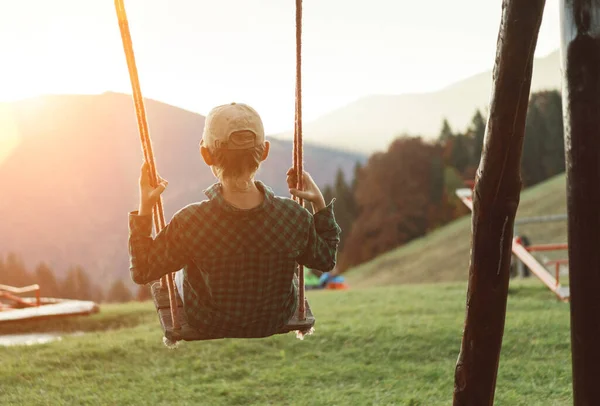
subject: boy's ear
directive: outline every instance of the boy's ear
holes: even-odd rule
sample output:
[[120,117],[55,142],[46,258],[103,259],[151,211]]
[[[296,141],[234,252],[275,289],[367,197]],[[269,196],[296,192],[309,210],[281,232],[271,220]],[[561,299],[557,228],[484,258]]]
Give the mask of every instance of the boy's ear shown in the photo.
[[265,141],[265,146],[261,160],[261,162],[266,160],[269,154],[270,148],[270,143],[269,141]]
[[200,152],[202,156],[205,163],[209,166],[213,166],[213,159],[208,148],[203,146],[200,146]]

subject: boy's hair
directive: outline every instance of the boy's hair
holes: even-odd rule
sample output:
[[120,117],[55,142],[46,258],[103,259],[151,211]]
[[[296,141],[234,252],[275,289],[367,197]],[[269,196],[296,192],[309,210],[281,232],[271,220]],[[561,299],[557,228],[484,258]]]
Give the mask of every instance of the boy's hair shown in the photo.
[[[213,160],[214,169],[219,179],[235,179],[247,174],[254,175],[258,169],[262,160],[266,144],[262,143],[250,149],[232,149],[218,148],[210,149],[211,156]],[[244,139],[249,136],[248,131],[239,131],[231,134],[230,139],[235,142],[237,138]]]

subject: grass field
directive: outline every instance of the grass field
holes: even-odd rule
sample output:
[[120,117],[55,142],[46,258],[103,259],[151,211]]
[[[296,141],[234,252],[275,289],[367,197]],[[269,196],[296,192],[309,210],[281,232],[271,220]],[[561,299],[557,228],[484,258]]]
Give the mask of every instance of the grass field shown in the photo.
[[[469,215],[455,221],[417,240],[377,257],[373,260],[348,271],[345,275],[352,286],[368,287],[373,286],[384,286],[392,284],[467,281],[470,247],[471,219]],[[522,194],[516,218],[566,213],[566,180],[564,175],[560,175],[526,190]],[[553,222],[555,223],[531,224],[520,226],[516,232],[527,235],[533,244],[563,242],[567,241],[567,222]],[[545,257],[553,259],[567,257],[567,252],[544,252]]]
[[[308,292],[317,320],[316,333],[300,342],[293,334],[258,340],[227,340],[187,343],[174,350],[164,348],[154,308],[150,303],[102,306],[101,313],[90,317],[66,320],[58,324],[22,324],[9,328],[0,326],[0,333],[61,330],[88,332],[81,336],[66,337],[61,341],[30,347],[0,347],[0,405],[425,405],[451,405],[454,366],[459,352],[465,306],[465,283],[413,285],[332,292]],[[512,283],[496,395],[496,405],[571,405],[571,385],[568,304],[560,303],[538,281]]]

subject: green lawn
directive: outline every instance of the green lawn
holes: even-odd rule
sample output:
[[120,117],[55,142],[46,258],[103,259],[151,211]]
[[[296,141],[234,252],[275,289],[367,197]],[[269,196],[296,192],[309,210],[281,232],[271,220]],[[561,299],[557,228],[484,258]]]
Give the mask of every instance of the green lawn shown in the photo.
[[[88,331],[86,335],[66,337],[61,341],[30,347],[0,347],[0,405],[386,405],[451,405],[454,366],[459,352],[465,308],[465,283],[412,285],[331,292],[308,292],[317,321],[315,334],[300,342],[293,334],[258,340],[227,340],[185,343],[173,350],[164,348],[155,311],[150,303],[102,306],[101,314],[62,322],[59,327],[67,331]],[[497,405],[571,405],[571,387],[568,304],[557,302],[551,293],[537,281],[512,283],[505,336],[496,393]],[[31,323],[11,327],[12,332],[32,331]],[[38,325],[38,330],[49,331],[57,327],[47,323]],[[9,328],[2,327],[0,334],[8,334]]]
[[[465,216],[423,237],[382,255],[349,271],[345,275],[352,286],[366,287],[410,283],[421,283],[466,281],[468,276],[471,230],[471,217]],[[560,175],[524,191],[521,196],[517,218],[566,213],[566,180],[564,175]],[[518,233],[528,236],[533,244],[567,242],[567,223],[562,222],[523,225],[518,228]],[[566,251],[542,253],[550,259],[567,258]],[[561,278],[561,282],[568,283],[568,278]]]

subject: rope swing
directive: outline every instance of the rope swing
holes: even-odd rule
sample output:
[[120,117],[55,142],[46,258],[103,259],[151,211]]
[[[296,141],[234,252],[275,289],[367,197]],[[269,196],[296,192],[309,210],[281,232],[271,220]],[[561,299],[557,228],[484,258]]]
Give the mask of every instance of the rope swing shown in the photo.
[[[186,322],[182,304],[174,287],[173,273],[161,278],[160,284],[156,283],[152,286],[152,294],[165,335],[165,342],[173,343],[180,340],[193,341],[220,338],[225,337],[208,337],[190,327]],[[133,93],[133,97],[139,133],[144,159],[149,166],[151,186],[157,187],[159,179],[149,133],[144,104],[140,86],[128,21],[124,5],[124,0],[114,0]],[[295,117],[293,151],[293,168],[297,178],[297,190],[303,190],[303,152],[302,129],[302,91],[301,70],[302,28],[302,0],[295,0],[296,8],[296,58]],[[315,321],[305,296],[304,273],[304,267],[298,263],[298,309],[296,314],[278,334],[297,331],[300,338],[312,331]],[[158,234],[166,225],[162,197],[153,208],[154,234]],[[301,206],[305,205],[302,198],[293,197]]]

